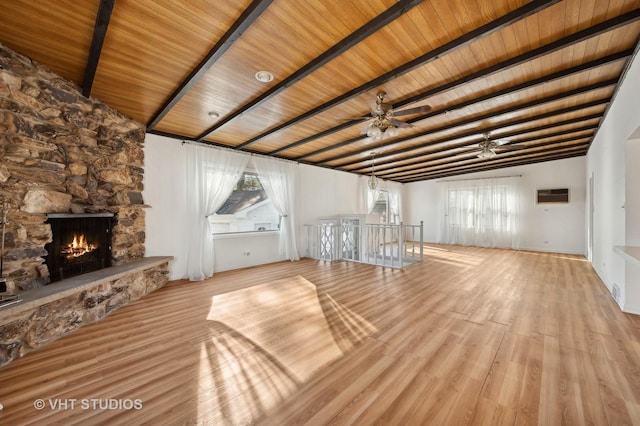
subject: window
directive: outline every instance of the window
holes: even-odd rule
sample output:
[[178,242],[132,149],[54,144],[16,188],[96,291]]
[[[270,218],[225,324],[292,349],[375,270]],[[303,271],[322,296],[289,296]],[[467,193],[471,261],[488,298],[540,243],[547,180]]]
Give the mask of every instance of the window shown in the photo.
[[447,186],[445,206],[444,239],[446,243],[453,244],[472,245],[490,247],[503,247],[518,248],[518,197],[517,180],[508,178],[491,179],[472,181],[449,182]]
[[255,232],[279,230],[280,226],[280,216],[268,197],[261,184],[258,176],[255,172],[247,170],[242,175],[231,194],[218,210],[209,216],[212,232],[216,234],[246,232]]

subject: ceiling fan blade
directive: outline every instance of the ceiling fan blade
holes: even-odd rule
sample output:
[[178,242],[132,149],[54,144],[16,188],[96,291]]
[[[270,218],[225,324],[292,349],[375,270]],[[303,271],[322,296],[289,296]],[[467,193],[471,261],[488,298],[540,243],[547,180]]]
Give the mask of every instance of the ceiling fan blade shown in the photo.
[[393,125],[394,126],[400,128],[409,128],[413,127],[413,125],[400,120],[394,119],[392,119],[390,120]]
[[375,118],[376,117],[366,116],[358,116],[360,117],[355,117],[341,118],[338,120],[343,121],[367,121]]
[[497,140],[491,141],[494,143],[498,146],[499,146],[511,143],[510,142],[510,140],[503,139],[501,140]]
[[423,106],[397,111],[394,110],[393,114],[396,116],[409,115],[423,112],[427,112],[431,110],[431,106],[427,105]]

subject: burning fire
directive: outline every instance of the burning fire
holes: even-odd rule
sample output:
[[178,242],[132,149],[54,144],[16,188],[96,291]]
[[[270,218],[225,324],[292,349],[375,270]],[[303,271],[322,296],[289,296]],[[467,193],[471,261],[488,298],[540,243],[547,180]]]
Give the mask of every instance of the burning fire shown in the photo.
[[77,258],[83,255],[91,252],[98,248],[95,244],[87,242],[83,233],[78,237],[75,233],[72,242],[62,249],[62,253],[66,255],[67,259]]

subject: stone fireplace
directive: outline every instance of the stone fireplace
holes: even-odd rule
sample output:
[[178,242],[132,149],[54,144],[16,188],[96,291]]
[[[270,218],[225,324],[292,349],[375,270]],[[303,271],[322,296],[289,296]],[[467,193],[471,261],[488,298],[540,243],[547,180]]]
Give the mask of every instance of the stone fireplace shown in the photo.
[[[0,367],[5,364],[82,326],[99,320],[114,310],[141,298],[167,284],[169,257],[145,258],[145,205],[143,199],[143,151],[145,127],[96,99],[84,97],[77,85],[64,79],[33,61],[0,44],[0,199],[7,204],[8,210],[2,272],[10,292],[19,296],[21,302],[0,308]],[[94,224],[71,224],[70,219],[90,219]]]
[[110,213],[100,213],[96,214],[47,214],[47,223],[51,225],[52,241],[44,246],[47,253],[45,260],[52,283],[68,278],[111,266],[111,234],[112,222],[114,215]]
[[143,199],[143,153],[145,127],[96,99],[84,97],[77,86],[38,64],[0,44],[0,155],[4,160],[0,164],[0,197],[9,203],[9,222],[7,226],[4,259],[4,275],[14,291],[21,292],[40,287],[61,278],[58,263],[51,268],[52,244],[52,214],[108,214],[112,216],[110,256],[101,252],[101,263],[119,265],[144,257],[145,227],[145,205]]

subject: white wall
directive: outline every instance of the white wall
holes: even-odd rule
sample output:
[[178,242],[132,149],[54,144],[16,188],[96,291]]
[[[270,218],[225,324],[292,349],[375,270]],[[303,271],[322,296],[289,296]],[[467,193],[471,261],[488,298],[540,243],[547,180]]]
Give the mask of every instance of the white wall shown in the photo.
[[[584,254],[585,178],[584,157],[572,159],[463,176],[461,178],[523,174],[523,184],[527,198],[523,215],[524,225],[522,248]],[[186,277],[185,249],[186,185],[186,156],[181,141],[148,133],[145,144],[145,189],[143,193],[146,204],[150,206],[146,211],[146,252],[148,256],[171,255],[175,258],[170,267],[170,280]],[[298,249],[301,256],[306,255],[306,234],[304,225],[316,223],[319,218],[339,214],[362,214],[364,209],[361,192],[366,180],[356,175],[307,165],[299,165],[297,222],[298,226]],[[215,271],[221,271],[252,266],[284,260],[280,254],[277,233],[217,237],[215,245]],[[441,242],[441,185],[433,181],[427,181],[403,186],[403,221],[412,225],[424,220],[426,241]],[[571,191],[571,204],[562,206],[536,206],[534,200],[535,189],[542,187],[569,187]]]
[[[567,159],[470,174],[449,178],[450,180],[521,175],[520,187],[522,192],[521,217],[520,228],[521,232],[520,243],[521,249],[564,253],[585,254],[586,247],[585,238],[585,197],[586,193],[585,174],[585,156]],[[424,222],[424,230],[425,242],[442,242],[443,200],[443,179],[439,181],[430,181],[418,182],[405,185],[405,222],[414,223]],[[570,202],[562,205],[536,204],[535,195],[537,189],[552,189],[555,188],[570,188]]]
[[285,257],[279,253],[279,234],[276,232],[266,232],[258,234],[249,234],[227,235],[215,236],[214,248],[215,252],[214,269],[217,272],[248,267],[285,260]]
[[[175,258],[170,267],[170,279],[180,279],[186,276],[186,266],[184,255],[186,249],[185,230],[186,204],[186,156],[181,141],[147,133],[145,144],[145,187],[143,195],[146,204],[150,206],[146,211],[146,256],[171,255]],[[303,257],[306,241],[304,224],[317,222],[320,217],[338,214],[348,214],[359,213],[358,175],[311,166],[300,165],[298,186],[297,217],[299,236],[298,252]],[[214,267],[217,272],[246,267],[286,260],[279,252],[279,244],[278,233],[266,233],[246,235],[227,235],[216,237]]]
[[360,196],[358,192],[359,175],[306,165],[300,165],[299,174],[298,197],[299,203],[298,220],[299,224],[313,223],[319,218],[339,214],[349,214],[360,213]]
[[146,256],[175,256],[170,265],[170,280],[183,278],[186,274],[186,265],[184,257],[185,248],[186,196],[186,155],[180,141],[151,134],[147,134],[145,140],[144,157],[144,186],[143,197],[146,204],[150,206],[146,211],[146,235],[145,246]]
[[442,222],[444,207],[442,203],[443,199],[442,189],[442,185],[433,180],[414,183],[404,184],[404,197],[403,201],[404,215],[404,222],[411,224],[418,224],[423,220],[423,237],[426,242],[438,243],[443,240],[442,229]]
[[[614,252],[614,246],[627,244],[627,230],[629,234],[629,244],[637,244],[638,240],[633,235],[640,219],[640,212],[632,213],[624,209],[627,193],[637,194],[638,184],[626,170],[626,164],[633,164],[637,169],[640,158],[632,158],[639,154],[632,148],[629,152],[631,158],[627,158],[627,145],[640,124],[640,59],[636,54],[603,121],[592,144],[587,157],[587,179],[592,175],[594,180],[594,225],[592,264],[598,274],[610,290],[615,286],[620,289],[618,302],[622,309],[628,312],[640,313],[640,295],[637,289],[640,285],[640,281],[635,264],[626,264],[622,256]],[[626,277],[626,268],[631,273]]]
[[304,225],[317,223],[320,218],[332,216],[339,214],[351,214],[360,213],[360,196],[358,192],[359,177],[357,175],[308,165],[300,165],[299,173],[298,198],[298,230],[299,252],[300,256],[308,256],[308,230]]

